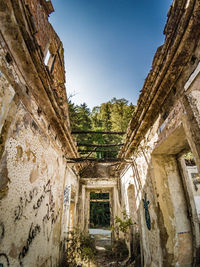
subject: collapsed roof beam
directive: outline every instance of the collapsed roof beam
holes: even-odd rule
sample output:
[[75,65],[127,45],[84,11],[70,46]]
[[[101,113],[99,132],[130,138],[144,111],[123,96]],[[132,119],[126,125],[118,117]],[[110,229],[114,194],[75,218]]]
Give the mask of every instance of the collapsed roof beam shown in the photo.
[[71,134],[109,134],[113,135],[111,134],[118,135],[123,135],[127,132],[110,132],[96,131],[72,131]]
[[118,146],[122,146],[125,144],[91,144],[77,143],[77,146],[94,147],[113,147]]
[[119,152],[119,150],[78,150],[78,152],[82,153],[80,154],[85,154],[91,152],[110,152],[114,153],[115,152]]
[[81,157],[83,158],[66,158],[68,164],[69,163],[73,163],[88,162],[86,161],[93,162],[108,163],[117,162],[124,162],[131,163],[131,159],[115,158],[104,159],[92,158],[87,158]]

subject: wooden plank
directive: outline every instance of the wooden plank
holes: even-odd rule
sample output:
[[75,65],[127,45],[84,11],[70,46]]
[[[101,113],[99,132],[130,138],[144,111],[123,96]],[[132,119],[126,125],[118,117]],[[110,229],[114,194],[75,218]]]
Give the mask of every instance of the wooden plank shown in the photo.
[[77,146],[94,147],[113,147],[118,146],[122,146],[125,144],[92,144],[84,143],[86,144],[82,143],[77,143]]
[[110,199],[95,199],[97,200],[93,199],[90,199],[90,202],[110,202]]
[[127,132],[114,132],[100,131],[72,131],[71,134],[108,134],[113,135],[111,134],[116,135],[123,135]]
[[79,153],[84,154],[91,152],[114,152],[112,153],[116,152],[119,152],[119,150],[78,150]]
[[104,159],[92,158],[83,157],[81,158],[66,158],[68,164],[69,163],[73,163],[88,162],[86,161],[91,162],[109,163],[116,162],[129,162],[129,160],[121,158],[108,158]]

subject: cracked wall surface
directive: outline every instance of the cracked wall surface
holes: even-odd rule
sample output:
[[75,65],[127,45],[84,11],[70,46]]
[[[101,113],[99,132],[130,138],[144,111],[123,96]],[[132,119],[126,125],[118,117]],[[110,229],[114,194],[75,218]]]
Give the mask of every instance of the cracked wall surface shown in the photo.
[[141,256],[142,266],[196,266],[200,263],[199,254],[199,245],[200,239],[198,226],[199,222],[197,217],[198,207],[194,191],[189,169],[182,156],[189,151],[194,155],[195,164],[193,172],[198,178],[200,167],[199,163],[200,155],[199,145],[200,127],[199,121],[200,115],[200,97],[199,93],[200,76],[199,71],[200,51],[199,38],[196,34],[200,31],[199,22],[199,1],[174,1],[168,14],[168,20],[164,31],[166,36],[164,44],[159,47],[153,60],[152,69],[146,79],[137,104],[137,108],[129,125],[125,144],[118,156],[132,158],[132,163],[128,168],[122,164],[119,169],[121,173],[121,180],[122,202],[127,211],[129,210],[128,187],[133,184],[135,190],[132,204],[136,200],[135,211],[137,215],[140,234]]
[[[65,79],[63,48],[60,40],[48,21],[48,16],[53,10],[51,2],[47,1],[33,0],[29,1],[0,1],[0,19],[1,23],[0,42],[0,174],[0,243],[0,265],[5,266],[58,266],[62,258],[62,249],[68,228],[69,220],[69,203],[73,196],[76,204],[78,188],[78,180],[77,169],[66,165],[65,156],[77,156],[77,150],[70,134],[70,128],[66,93],[64,85]],[[45,63],[45,58],[48,49],[50,52],[49,62]]]

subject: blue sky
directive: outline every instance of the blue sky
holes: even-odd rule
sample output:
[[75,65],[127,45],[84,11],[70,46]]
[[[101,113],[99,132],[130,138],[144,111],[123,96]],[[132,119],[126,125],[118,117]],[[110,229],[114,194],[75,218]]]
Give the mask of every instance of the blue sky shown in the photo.
[[172,1],[171,0],[87,0],[52,0],[55,12],[50,15],[50,21],[61,39],[63,43],[65,51],[66,84],[67,94],[75,94],[72,99],[74,103],[78,104],[86,102],[90,108],[96,106],[113,98],[125,98],[134,104],[136,103],[146,77],[151,68],[152,60],[156,50],[164,41],[163,29],[167,19],[167,13]]

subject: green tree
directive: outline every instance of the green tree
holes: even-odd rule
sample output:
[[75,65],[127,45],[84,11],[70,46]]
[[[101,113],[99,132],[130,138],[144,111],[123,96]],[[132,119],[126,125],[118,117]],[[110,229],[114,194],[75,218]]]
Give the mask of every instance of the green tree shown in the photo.
[[102,130],[107,131],[111,131],[112,127],[111,116],[111,106],[109,102],[101,104],[100,108],[99,117],[102,123]]
[[133,110],[134,112],[134,107],[132,104],[128,105],[128,101],[125,99],[124,98],[120,99],[113,98],[111,101],[111,116],[112,130],[115,131],[126,131],[128,124],[132,116]]
[[86,103],[84,103],[79,106],[77,106],[76,113],[77,111],[78,121],[78,130],[91,130],[92,126],[91,125],[90,113],[90,109],[88,108]]
[[[91,112],[85,103],[79,105],[75,105],[69,100],[69,111],[71,123],[72,130],[81,130],[85,131],[89,130],[98,131],[126,131],[129,122],[132,117],[135,106],[131,103],[129,104],[127,100],[123,98],[119,99],[114,98],[109,101],[93,108]],[[113,144],[122,142],[123,136],[117,135],[88,134],[82,135],[81,134],[76,136],[78,142],[82,142],[94,144],[104,144],[109,143]],[[112,148],[104,148],[108,152],[95,153],[90,156],[96,156],[101,158],[110,157],[115,157],[117,154],[117,152],[109,152]]]
[[69,100],[68,103],[68,108],[70,119],[71,128],[74,130],[78,128],[78,120],[79,120],[77,112],[77,106],[73,105],[75,104],[70,101],[72,100]]
[[92,112],[90,114],[91,121],[92,123],[92,129],[97,130],[101,130],[102,128],[102,121],[99,116],[100,111],[100,107],[99,106],[95,106],[92,110]]

